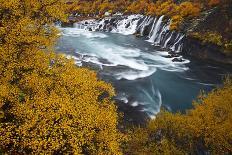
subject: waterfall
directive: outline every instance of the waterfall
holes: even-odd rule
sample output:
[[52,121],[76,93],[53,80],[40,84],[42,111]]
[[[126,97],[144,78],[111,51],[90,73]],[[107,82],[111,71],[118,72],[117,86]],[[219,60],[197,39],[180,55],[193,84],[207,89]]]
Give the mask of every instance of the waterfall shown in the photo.
[[167,46],[172,37],[173,33],[172,31],[170,37],[167,37],[169,38],[165,41],[164,46],[166,49],[167,47]]
[[149,39],[147,41],[157,46],[160,46],[172,50],[170,51],[181,52],[183,45],[182,41],[184,37],[184,35],[180,33],[173,31],[170,30],[170,19],[166,22],[164,22],[164,16],[156,17],[147,16],[139,15],[128,15],[130,16],[110,17],[109,17],[98,20],[92,19],[94,20],[87,20],[76,23],[74,25],[77,29],[93,31],[103,31],[115,33],[119,33],[125,35],[138,34],[141,36],[145,36]]
[[153,18],[152,19],[149,15],[148,17],[145,21],[144,19],[144,23],[142,24],[142,28],[140,30],[140,35],[143,36],[144,34],[145,27],[147,26],[152,22]]
[[138,29],[142,27],[142,24],[143,26],[146,20],[147,20],[148,16],[145,16],[144,20],[137,26]]
[[160,44],[162,38],[161,37],[165,32],[169,30],[169,24],[165,24],[158,36],[155,41],[155,44],[158,45]]
[[155,40],[157,36],[158,31],[161,29],[162,20],[164,16],[161,16],[158,20],[153,31],[153,33],[151,37],[148,41],[153,43]]
[[154,27],[156,23],[157,18],[155,18],[150,32],[148,37],[151,38],[153,30],[154,30]]
[[[173,51],[175,51],[176,47],[176,44],[177,46],[179,42],[183,39],[184,35],[178,34],[178,37],[176,38],[177,42],[176,40],[174,44],[170,49]],[[177,48],[179,49],[180,47]],[[182,45],[178,45],[180,46]],[[179,51],[178,50],[178,52],[179,52]]]
[[128,16],[126,19],[120,20],[116,23],[116,27],[113,27],[113,30],[111,32],[115,33],[119,33],[127,35],[132,34],[133,34],[137,31],[136,30],[138,23],[139,19],[140,21],[141,16],[137,15],[130,15],[132,16]]
[[146,21],[145,19],[144,21],[141,27],[142,27],[140,30],[140,35],[143,36],[143,33],[146,25],[150,18],[150,16],[146,17]]

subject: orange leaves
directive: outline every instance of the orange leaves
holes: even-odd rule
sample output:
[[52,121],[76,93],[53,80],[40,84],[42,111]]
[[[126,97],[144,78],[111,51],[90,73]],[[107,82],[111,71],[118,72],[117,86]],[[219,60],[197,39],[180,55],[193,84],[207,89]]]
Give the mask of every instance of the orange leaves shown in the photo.
[[220,0],[209,0],[208,5],[210,6],[214,6],[220,4]]
[[148,6],[148,14],[151,15],[159,15],[157,16],[165,15],[171,18],[171,27],[170,25],[171,30],[173,30],[178,29],[179,25],[183,22],[184,19],[188,18],[192,18],[198,16],[201,10],[199,6],[195,3],[189,2],[183,2],[179,4],[174,3],[174,1],[172,0],[169,0],[165,1],[156,1],[156,3],[150,3],[152,4]]
[[174,16],[173,15],[171,19],[170,30],[174,30],[178,29],[178,28],[180,24],[181,22],[182,24],[183,18],[181,16],[177,15]]
[[131,12],[132,13],[144,14],[147,13],[147,9],[150,3],[150,1],[148,0],[139,0],[132,3],[132,4],[128,6],[127,11]]
[[183,17],[192,17],[199,16],[199,14],[201,10],[200,11],[200,6],[196,4],[189,2],[184,2],[180,4],[180,13],[182,16]]

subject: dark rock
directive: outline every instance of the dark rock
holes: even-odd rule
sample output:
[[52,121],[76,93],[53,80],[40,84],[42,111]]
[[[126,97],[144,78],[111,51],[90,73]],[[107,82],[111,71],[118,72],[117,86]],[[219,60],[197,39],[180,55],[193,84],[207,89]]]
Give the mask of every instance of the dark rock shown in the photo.
[[184,44],[182,54],[188,56],[190,56],[199,59],[205,60],[209,60],[222,63],[232,64],[232,56],[231,56],[224,54],[224,50],[220,47],[212,44],[206,44],[194,38],[188,37],[184,40]]
[[113,29],[113,26],[110,26],[107,28],[110,33]]
[[190,21],[185,21],[180,29],[187,34],[189,34],[184,41],[184,44],[182,54],[193,57],[198,59],[214,61],[216,62],[223,63],[232,64],[232,55],[225,54],[225,49],[222,47],[209,43],[204,43],[201,41],[192,37],[191,38],[191,33],[195,32],[201,34],[201,33],[205,33],[206,31],[219,33],[222,37],[223,39],[228,40],[232,40],[232,22],[231,24],[232,18],[232,3],[227,4],[229,5],[223,6],[215,7],[209,10],[203,11],[199,17]]
[[181,58],[175,58],[171,61],[174,62],[182,62],[185,61]]
[[170,56],[170,54],[166,56],[163,57],[168,58],[173,58],[180,57],[180,55],[176,55],[175,53],[175,55],[171,54]]
[[62,22],[61,25],[63,27],[73,27],[74,25],[74,23],[70,22]]
[[130,27],[131,23],[130,25],[130,21],[125,27],[126,28]]
[[103,30],[106,30],[107,29],[107,25],[104,25],[103,28]]
[[153,22],[149,23],[151,24],[145,26],[144,29],[143,34],[144,36],[148,36],[151,30]]
[[115,23],[116,19],[117,18],[111,18],[110,20],[110,24],[113,25]]
[[174,58],[170,55],[166,55],[168,56],[163,56],[166,58]]
[[123,126],[125,127],[137,125],[144,126],[149,119],[150,121],[150,118],[146,113],[142,111],[143,107],[134,107],[129,104],[124,103],[123,101],[117,100],[116,99],[116,103],[118,107],[118,112],[122,112],[124,115],[122,122]]
[[172,51],[168,52],[168,53],[170,57],[179,57],[180,55]]
[[93,31],[92,28],[87,29],[90,31]]
[[109,20],[105,20],[104,23],[105,24],[107,24],[111,22]]
[[136,36],[134,37],[141,37],[140,33],[136,33],[132,35]]

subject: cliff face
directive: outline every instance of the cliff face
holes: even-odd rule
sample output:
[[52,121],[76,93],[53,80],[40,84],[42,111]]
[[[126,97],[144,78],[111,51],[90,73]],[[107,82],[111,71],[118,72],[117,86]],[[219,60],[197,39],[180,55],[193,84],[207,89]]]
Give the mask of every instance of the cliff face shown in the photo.
[[198,59],[207,60],[223,63],[230,64],[232,64],[232,57],[229,55],[224,54],[224,52],[222,48],[216,45],[207,43],[208,44],[203,43],[200,41],[194,38],[190,37],[186,37],[183,44],[183,49],[182,54],[184,55],[193,57]]
[[200,59],[207,60],[216,61],[216,62],[232,64],[232,54],[231,49],[225,49],[222,44],[222,46],[217,45],[212,43],[203,42],[202,40],[194,38],[194,37],[190,35],[193,33],[198,33],[200,37],[201,35],[202,37],[205,32],[211,32],[219,34],[224,42],[228,41],[232,41],[232,2],[230,5],[218,7],[207,11],[204,11],[199,18],[183,23],[181,30],[182,31],[186,34],[186,37],[184,41],[182,54],[186,55]]

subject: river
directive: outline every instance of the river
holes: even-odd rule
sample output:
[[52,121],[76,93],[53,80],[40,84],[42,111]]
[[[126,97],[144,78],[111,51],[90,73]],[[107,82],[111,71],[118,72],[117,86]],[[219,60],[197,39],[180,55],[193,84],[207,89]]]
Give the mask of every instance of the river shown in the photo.
[[189,58],[182,58],[184,62],[173,62],[171,57],[167,59],[168,51],[163,48],[154,45],[144,39],[138,38],[133,35],[125,35],[117,33],[97,32],[92,32],[74,27],[72,28],[60,28],[62,32],[56,48],[57,51],[65,53],[70,58],[74,58],[77,65],[80,66],[86,66],[96,70],[100,78],[111,83],[115,87],[117,94],[117,99],[122,101],[126,105],[132,108],[137,107],[137,111],[144,112],[150,116],[153,117],[160,111],[161,107],[173,112],[181,111],[181,112],[192,107],[192,102],[196,99],[202,89],[207,92],[222,83],[222,77],[231,72],[230,67],[211,63],[203,62]]

